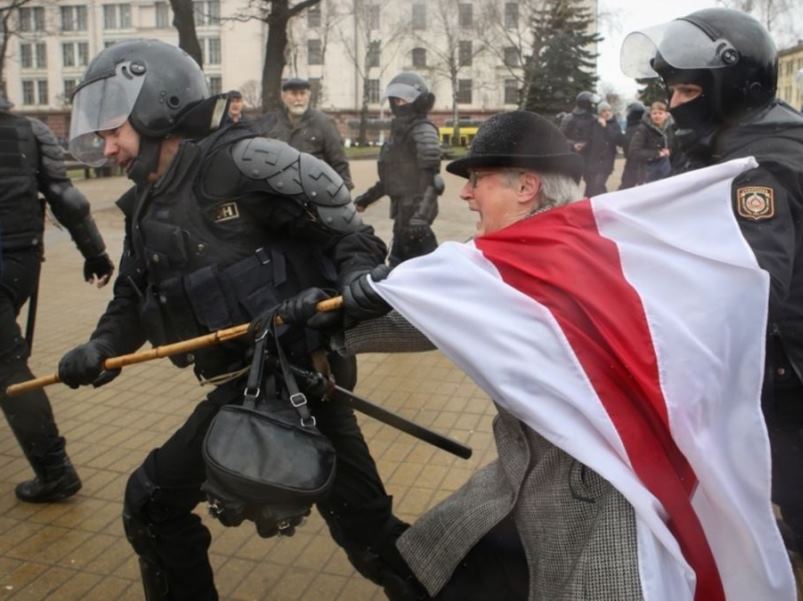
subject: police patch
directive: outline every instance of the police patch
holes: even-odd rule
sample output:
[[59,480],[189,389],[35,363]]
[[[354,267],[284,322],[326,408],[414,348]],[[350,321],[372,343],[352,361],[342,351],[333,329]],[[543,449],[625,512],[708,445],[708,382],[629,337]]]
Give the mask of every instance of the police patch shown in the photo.
[[773,218],[775,214],[774,197],[774,189],[764,186],[747,186],[736,189],[737,203],[737,211],[739,216],[756,221]]
[[227,202],[214,208],[214,223],[220,223],[239,218],[239,210],[237,204],[234,202]]

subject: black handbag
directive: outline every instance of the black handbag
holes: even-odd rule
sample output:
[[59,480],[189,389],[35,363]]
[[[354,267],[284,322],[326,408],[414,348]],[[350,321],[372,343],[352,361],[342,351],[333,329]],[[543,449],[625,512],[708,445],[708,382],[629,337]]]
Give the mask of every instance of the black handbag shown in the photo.
[[[324,497],[332,486],[336,468],[335,451],[329,439],[319,432],[304,395],[300,390],[275,333],[276,327],[272,326],[281,378],[264,378],[268,327],[257,339],[242,405],[224,405],[211,423],[203,442],[203,456],[206,466],[207,478],[202,487],[210,503],[210,513],[227,526],[239,525],[245,518],[254,521],[260,536],[291,535],[302,518],[309,514],[311,505]],[[277,390],[275,395],[267,395],[266,388]]]

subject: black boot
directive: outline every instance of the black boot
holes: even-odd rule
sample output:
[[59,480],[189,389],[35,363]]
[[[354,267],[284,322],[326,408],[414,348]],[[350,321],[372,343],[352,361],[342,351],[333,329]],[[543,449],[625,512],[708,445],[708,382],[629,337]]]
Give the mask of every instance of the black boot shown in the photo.
[[52,454],[40,459],[32,460],[31,463],[36,475],[33,479],[22,482],[15,489],[15,495],[22,501],[36,503],[52,502],[65,499],[77,493],[80,489],[82,484],[72,464],[63,450],[58,453]]

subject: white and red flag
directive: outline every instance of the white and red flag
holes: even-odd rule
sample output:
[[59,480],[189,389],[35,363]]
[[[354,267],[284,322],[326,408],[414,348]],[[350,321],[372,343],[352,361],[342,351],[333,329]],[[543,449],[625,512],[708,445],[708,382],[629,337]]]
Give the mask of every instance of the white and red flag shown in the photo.
[[795,586],[790,564],[775,523],[770,500],[770,452],[759,400],[763,374],[769,281],[741,234],[731,207],[732,178],[756,164],[750,157],[636,188],[580,201],[526,219],[469,243],[445,243],[431,254],[403,263],[385,280],[374,285],[380,294],[463,370],[492,398],[536,431],[611,482],[635,507],[642,588],[646,601],[795,601]]

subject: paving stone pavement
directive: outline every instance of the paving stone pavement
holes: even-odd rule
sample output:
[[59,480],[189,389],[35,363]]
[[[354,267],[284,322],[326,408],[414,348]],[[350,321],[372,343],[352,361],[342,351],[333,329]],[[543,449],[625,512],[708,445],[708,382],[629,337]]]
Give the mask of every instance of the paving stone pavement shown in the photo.
[[[129,473],[187,417],[194,406],[205,394],[189,370],[180,370],[163,360],[127,368],[115,381],[99,389],[85,388],[74,391],[59,384],[48,389],[58,424],[67,441],[67,449],[85,485],[78,495],[62,503],[39,505],[20,503],[13,494],[14,485],[32,474],[4,420],[0,420],[0,599],[18,601],[143,600],[135,556],[125,539],[120,517],[123,491]],[[475,455],[465,462],[366,417],[359,420],[399,517],[410,521],[463,484],[472,472],[496,456],[490,426],[494,411],[486,395],[439,353],[360,356],[358,392],[409,418],[472,446]],[[293,538],[261,539],[250,525],[229,529],[208,518],[204,504],[195,510],[214,533],[210,554],[222,600],[231,601],[337,600],[354,601],[385,599],[379,589],[356,574],[341,550],[333,543],[321,518],[314,514]],[[63,352],[86,340],[111,296],[111,286],[98,290],[82,282],[82,261],[66,233],[48,224],[34,349],[30,363],[35,375],[52,374]],[[123,177],[76,181],[92,202],[93,210],[113,258],[119,257],[123,237],[122,216],[112,203],[129,185]],[[447,190],[435,228],[440,240],[464,240],[473,234],[475,218],[456,197],[462,180],[447,175]],[[372,205],[364,217],[388,241],[392,225],[387,217],[387,199]],[[357,193],[367,188],[375,179],[376,167],[373,161],[352,162]]]

